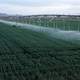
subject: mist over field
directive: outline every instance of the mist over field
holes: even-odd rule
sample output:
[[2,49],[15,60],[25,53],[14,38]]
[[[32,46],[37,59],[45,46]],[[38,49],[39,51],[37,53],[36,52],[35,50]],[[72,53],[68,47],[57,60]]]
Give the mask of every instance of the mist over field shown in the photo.
[[32,25],[20,23],[12,22],[8,21],[0,20],[0,22],[7,23],[5,24],[15,25],[16,27],[16,24],[19,28],[24,29],[28,29],[36,32],[40,32],[44,33],[52,38],[60,39],[74,43],[79,44],[80,44],[79,42],[76,42],[80,40],[80,32],[76,31],[64,31],[62,30],[49,27],[45,27]]

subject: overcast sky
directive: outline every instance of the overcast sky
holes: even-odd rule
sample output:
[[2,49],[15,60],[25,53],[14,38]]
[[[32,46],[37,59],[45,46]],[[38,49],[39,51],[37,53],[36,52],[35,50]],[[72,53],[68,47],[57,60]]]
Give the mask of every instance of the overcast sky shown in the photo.
[[16,14],[28,15],[43,14],[73,14],[78,15],[76,14],[80,15],[80,0],[0,0],[0,13]]

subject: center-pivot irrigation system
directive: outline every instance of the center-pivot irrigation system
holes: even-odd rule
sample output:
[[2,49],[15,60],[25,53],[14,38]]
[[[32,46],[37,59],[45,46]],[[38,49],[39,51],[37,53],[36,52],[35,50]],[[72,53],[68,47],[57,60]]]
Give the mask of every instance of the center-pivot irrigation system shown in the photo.
[[[27,24],[37,25],[37,26],[43,26],[43,27],[52,27],[52,28],[57,28],[62,30],[66,30],[66,31],[80,31],[80,19],[79,18],[54,18],[54,17],[40,17],[40,16],[39,17],[23,17],[23,18],[20,18],[18,17],[18,18],[17,17],[13,20],[12,21],[16,21],[16,24],[17,24],[17,22],[21,22],[21,23],[27,23]],[[11,20],[10,21],[11,21]]]
[[5,17],[3,18],[2,16],[2,19],[16,22],[16,26],[17,24],[17,22],[30,24],[39,26],[48,27],[57,28],[62,30],[71,31],[80,31],[80,16],[66,16],[68,15],[64,16],[57,16],[59,15],[55,16],[39,16],[35,15],[37,16],[13,16]]

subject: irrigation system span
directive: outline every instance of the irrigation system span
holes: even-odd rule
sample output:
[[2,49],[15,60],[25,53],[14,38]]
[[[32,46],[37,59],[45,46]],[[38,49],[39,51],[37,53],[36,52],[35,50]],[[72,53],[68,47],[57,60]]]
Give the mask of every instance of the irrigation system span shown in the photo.
[[52,40],[54,38],[63,40],[68,41],[73,43],[80,44],[80,32],[76,31],[65,31],[53,28],[47,27],[38,26],[32,25],[21,23],[12,22],[8,21],[0,20],[0,22],[11,25],[15,25],[15,26],[20,28],[23,29],[27,29],[38,32],[41,32],[45,34],[50,37],[51,37]]

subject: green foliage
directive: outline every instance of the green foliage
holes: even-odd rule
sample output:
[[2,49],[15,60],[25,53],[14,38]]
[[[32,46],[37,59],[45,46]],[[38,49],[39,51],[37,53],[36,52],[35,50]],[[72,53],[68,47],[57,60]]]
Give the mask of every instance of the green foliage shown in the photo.
[[14,25],[12,25],[12,27],[17,27]]
[[[78,45],[72,44],[68,42],[60,40],[54,38],[53,40],[46,36],[45,34],[28,30],[24,29],[19,29],[18,27],[14,27],[1,23],[0,24],[0,79],[3,80],[80,80],[80,47]],[[62,25],[61,23],[60,25]]]

